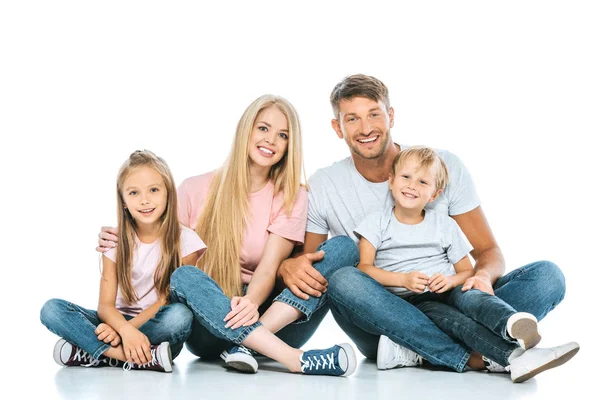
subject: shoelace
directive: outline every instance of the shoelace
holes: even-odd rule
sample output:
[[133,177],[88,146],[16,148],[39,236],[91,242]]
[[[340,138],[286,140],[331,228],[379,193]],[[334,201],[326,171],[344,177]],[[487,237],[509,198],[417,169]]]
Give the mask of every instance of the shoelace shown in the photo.
[[86,367],[94,367],[100,364],[102,362],[99,360],[94,358],[88,353],[82,349],[78,347],[77,346],[75,354],[72,358],[77,361],[87,362],[86,364],[82,363],[81,366]]
[[123,370],[128,371],[137,366],[137,368],[148,368],[155,365],[158,365],[158,361],[156,357],[156,349],[154,348],[152,349],[151,350],[151,354],[152,358],[150,362],[143,364],[137,364],[133,362],[129,362],[129,361],[125,362],[123,366]]
[[422,362],[422,357],[415,353],[398,345],[394,347],[394,359],[400,361],[405,364],[414,364],[412,363],[421,364]]
[[238,348],[238,350],[250,356],[252,356],[251,350],[246,347],[242,345],[239,345]]
[[319,370],[319,368],[324,369],[322,370],[329,369],[335,369],[334,360],[334,352],[330,353],[310,356],[306,356],[306,359],[301,360],[303,364],[301,368],[303,372],[308,368],[308,370],[313,370],[311,369]]

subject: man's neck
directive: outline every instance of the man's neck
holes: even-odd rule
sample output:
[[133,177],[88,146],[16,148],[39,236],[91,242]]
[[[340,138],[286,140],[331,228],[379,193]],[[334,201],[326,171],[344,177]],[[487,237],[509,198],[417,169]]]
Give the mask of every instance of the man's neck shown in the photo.
[[360,157],[354,153],[352,153],[354,164],[358,172],[369,182],[378,183],[387,181],[391,172],[393,161],[396,155],[400,150],[400,146],[392,142],[381,156],[375,159],[365,159]]

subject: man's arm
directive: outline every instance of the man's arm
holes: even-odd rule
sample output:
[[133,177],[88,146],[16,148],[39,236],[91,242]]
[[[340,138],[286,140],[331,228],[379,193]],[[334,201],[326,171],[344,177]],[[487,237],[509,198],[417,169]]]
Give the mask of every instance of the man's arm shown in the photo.
[[463,214],[452,216],[455,220],[473,247],[471,254],[475,260],[475,275],[467,280],[463,286],[463,291],[469,290],[473,288],[492,294],[493,294],[493,284],[504,274],[505,268],[505,262],[501,251],[488,224],[481,206]]
[[327,280],[312,266],[313,262],[321,260],[325,255],[324,251],[315,252],[320,244],[327,240],[328,235],[306,232],[304,244],[301,250],[297,248],[292,257],[283,261],[278,269],[277,276],[279,281],[281,281],[291,290],[293,294],[303,299],[308,299],[310,295],[316,297],[320,297],[326,290],[327,284]]

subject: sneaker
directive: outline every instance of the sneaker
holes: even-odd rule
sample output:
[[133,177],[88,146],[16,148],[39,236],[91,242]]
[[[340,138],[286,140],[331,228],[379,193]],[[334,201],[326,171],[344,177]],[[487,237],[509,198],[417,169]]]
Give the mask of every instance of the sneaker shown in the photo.
[[579,345],[573,341],[564,345],[551,348],[535,348],[524,351],[522,355],[511,360],[510,366],[511,378],[513,382],[518,383],[523,382],[546,370],[562,365],[573,357],[579,350]]
[[164,342],[159,345],[150,345],[152,359],[150,362],[143,364],[137,364],[129,361],[124,363],[123,370],[129,371],[130,370],[149,370],[161,372],[172,372],[172,358],[169,342]]
[[423,361],[422,357],[416,353],[404,347],[399,345],[392,341],[386,335],[381,335],[379,340],[377,354],[377,365],[378,369],[383,370],[399,367],[410,367],[422,365]]
[[540,342],[541,338],[538,332],[537,325],[537,320],[535,316],[529,313],[521,312],[517,312],[508,319],[506,329],[510,337],[516,339],[521,347],[526,350],[536,346]]
[[356,358],[354,350],[350,344],[344,343],[345,344],[336,345],[330,348],[322,350],[309,350],[300,355],[301,370],[302,374],[315,375],[349,376],[356,370]]
[[228,350],[223,351],[220,356],[228,366],[240,371],[250,373],[256,373],[258,369],[258,364],[253,355],[251,350],[246,347],[242,345],[235,345]]
[[507,367],[505,367],[488,358],[484,356],[482,356],[482,357],[486,370],[492,373],[505,373],[509,372]]
[[119,362],[118,360],[106,357],[102,357],[101,359],[96,359],[90,355],[90,354],[79,347],[68,342],[64,338],[57,341],[54,347],[53,355],[56,363],[61,366],[74,366],[91,367],[114,366],[118,366]]

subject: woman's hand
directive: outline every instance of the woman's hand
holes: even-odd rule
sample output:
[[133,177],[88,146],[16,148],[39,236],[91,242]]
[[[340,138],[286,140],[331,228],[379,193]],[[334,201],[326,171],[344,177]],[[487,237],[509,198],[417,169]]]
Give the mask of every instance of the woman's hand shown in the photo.
[[225,327],[227,328],[236,329],[242,326],[249,326],[257,322],[259,317],[258,307],[252,300],[247,297],[234,296],[231,301],[231,306],[232,310],[226,316],[224,320],[226,323]]

